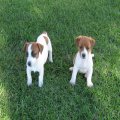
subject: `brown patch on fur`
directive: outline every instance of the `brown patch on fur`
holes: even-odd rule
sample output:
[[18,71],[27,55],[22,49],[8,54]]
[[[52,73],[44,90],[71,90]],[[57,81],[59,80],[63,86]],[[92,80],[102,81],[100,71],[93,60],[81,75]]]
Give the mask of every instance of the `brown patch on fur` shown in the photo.
[[28,47],[30,43],[26,42],[24,45],[23,50],[26,51],[27,51]]
[[43,49],[43,45],[42,45],[38,43],[37,44],[37,45],[39,49],[39,50],[42,54]]
[[44,36],[43,36],[46,42],[47,45],[48,43],[48,37]]
[[85,47],[89,53],[90,52],[92,51],[92,47],[95,45],[95,40],[93,38],[85,36],[78,36],[76,39],[76,43],[79,51],[81,52],[84,48]]
[[32,56],[38,58],[39,56],[39,52],[41,52],[42,54],[43,49],[43,45],[39,44],[40,43],[33,42],[31,47],[32,51]]

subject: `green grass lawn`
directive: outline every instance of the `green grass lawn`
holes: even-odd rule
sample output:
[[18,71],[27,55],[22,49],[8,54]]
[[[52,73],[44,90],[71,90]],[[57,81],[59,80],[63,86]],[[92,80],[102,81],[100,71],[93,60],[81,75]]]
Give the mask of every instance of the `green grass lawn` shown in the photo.
[[[120,0],[32,0],[0,0],[0,120],[70,120],[116,120],[120,119]],[[52,64],[48,62],[45,66],[44,86],[41,88],[38,87],[38,74],[33,74],[33,83],[31,87],[28,87],[26,83],[25,53],[23,51],[23,46],[26,41],[35,41],[39,34],[44,31],[47,31],[52,42],[53,48],[53,55],[54,63]],[[77,81],[75,86],[70,85],[69,81],[71,77],[71,72],[69,71],[69,67],[72,66],[72,61],[73,57],[77,50],[74,39],[79,35],[83,35],[90,36],[96,39],[96,45],[93,51],[95,55],[94,62],[94,72],[92,80],[93,80],[94,86],[93,88],[87,88],[86,81],[82,74],[77,75]]]

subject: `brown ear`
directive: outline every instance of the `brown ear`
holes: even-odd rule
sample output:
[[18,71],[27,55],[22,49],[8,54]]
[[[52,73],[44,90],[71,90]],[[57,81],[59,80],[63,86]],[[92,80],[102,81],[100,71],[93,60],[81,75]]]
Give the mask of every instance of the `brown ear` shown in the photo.
[[95,41],[92,37],[90,40],[92,48],[95,44]]
[[80,43],[81,36],[79,36],[75,39],[77,47],[79,46],[79,41]]
[[39,49],[39,50],[42,54],[43,49],[43,45],[42,45],[38,43],[37,44],[37,45]]
[[28,47],[29,43],[27,41],[24,45],[23,50],[26,51]]

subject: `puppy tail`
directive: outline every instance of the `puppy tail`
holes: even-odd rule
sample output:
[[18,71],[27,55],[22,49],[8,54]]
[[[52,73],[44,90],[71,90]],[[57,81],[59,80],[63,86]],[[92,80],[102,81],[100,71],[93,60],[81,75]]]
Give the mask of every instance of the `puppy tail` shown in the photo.
[[44,30],[42,34],[46,34],[47,36],[47,32],[45,31]]
[[73,71],[73,67],[70,67],[69,70],[72,71]]

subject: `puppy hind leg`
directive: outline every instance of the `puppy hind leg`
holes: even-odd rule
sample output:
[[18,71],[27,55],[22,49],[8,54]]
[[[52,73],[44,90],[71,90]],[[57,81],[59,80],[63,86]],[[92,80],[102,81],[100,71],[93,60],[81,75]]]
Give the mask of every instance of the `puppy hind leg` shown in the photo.
[[48,47],[48,58],[50,62],[53,62],[52,53],[52,47],[50,39],[49,38]]
[[39,73],[39,77],[38,86],[41,87],[43,86],[43,82],[44,72],[44,65]]
[[85,78],[87,78],[88,74],[89,73],[85,73]]
[[50,62],[53,62],[52,53],[52,51],[48,51],[48,58]]

